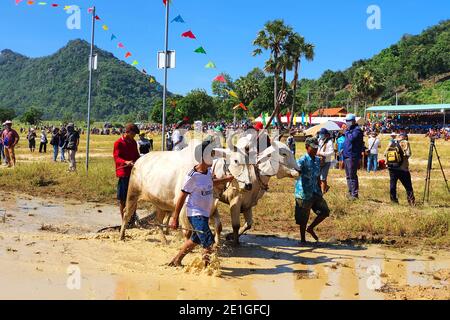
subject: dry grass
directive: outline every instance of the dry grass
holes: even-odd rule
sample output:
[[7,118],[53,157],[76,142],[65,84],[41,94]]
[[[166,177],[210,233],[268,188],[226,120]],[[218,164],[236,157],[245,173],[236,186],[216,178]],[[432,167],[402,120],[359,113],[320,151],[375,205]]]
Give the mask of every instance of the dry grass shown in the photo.
[[[389,177],[387,171],[368,174],[360,170],[360,201],[350,203],[346,199],[346,184],[344,172],[337,170],[330,171],[329,184],[333,187],[326,197],[333,214],[318,230],[323,239],[352,240],[368,242],[410,245],[422,244],[446,247],[450,246],[450,237],[448,229],[450,220],[450,197],[447,191],[436,159],[432,177],[431,203],[411,208],[406,204],[406,195],[404,189],[399,185],[400,205],[391,205],[389,194]],[[91,160],[90,172],[88,178],[84,170],[85,141],[81,143],[79,155],[79,172],[75,174],[66,172],[68,164],[51,163],[51,151],[45,155],[30,155],[26,147],[26,140],[23,138],[17,151],[19,163],[15,170],[0,169],[0,187],[37,196],[52,197],[109,203],[115,202],[116,180],[112,157],[112,146],[117,136],[93,136],[91,148],[93,156]],[[273,179],[270,185],[270,190],[254,210],[255,224],[254,232],[287,233],[292,236],[297,236],[298,229],[294,221],[294,200],[293,195],[294,181]],[[422,136],[412,136],[411,141],[413,155],[411,166],[414,186],[418,202],[422,202],[429,146],[429,141]],[[447,177],[450,177],[450,142],[439,141],[437,145]],[[221,211],[226,226],[230,225],[226,206],[221,205]],[[159,149],[161,139],[154,136],[155,148]],[[303,146],[298,144],[298,157],[303,152]],[[386,137],[382,142],[386,146]]]

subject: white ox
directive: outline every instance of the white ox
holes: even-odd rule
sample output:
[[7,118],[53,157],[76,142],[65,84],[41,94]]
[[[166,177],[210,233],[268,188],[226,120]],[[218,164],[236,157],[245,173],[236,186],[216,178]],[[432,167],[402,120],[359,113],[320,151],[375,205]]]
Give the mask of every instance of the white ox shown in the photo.
[[[260,200],[268,190],[268,185],[271,178],[276,177],[280,179],[287,178],[298,178],[300,174],[299,170],[295,157],[287,146],[281,142],[275,141],[270,147],[257,156],[257,164],[251,166],[250,175],[252,190],[247,192],[242,192],[235,188],[229,188],[220,194],[216,201],[212,216],[215,220],[217,225],[216,230],[221,230],[220,216],[217,207],[219,201],[229,205],[230,209],[233,232],[233,245],[238,245],[240,236],[253,227],[253,217],[252,208],[256,206]],[[240,216],[242,212],[246,221],[244,227],[240,230]],[[219,178],[226,176],[225,172],[216,171],[216,177]],[[244,139],[237,144],[243,146],[250,143]]]
[[[185,177],[188,172],[193,169],[198,162],[195,158],[195,153],[196,147],[202,142],[198,141],[192,141],[187,148],[181,151],[173,152],[153,152],[142,158],[137,161],[132,171],[129,185],[126,209],[120,232],[120,239],[124,241],[125,235],[126,227],[132,216],[136,211],[139,200],[149,201],[155,208],[157,220],[159,224],[163,223],[165,217],[173,213],[179,194],[182,189]],[[224,174],[232,174],[236,180],[232,184],[236,190],[250,190],[252,187],[250,181],[249,165],[247,165],[243,154],[230,150],[221,149],[219,153],[224,155],[226,159],[219,159],[218,163],[226,164],[228,170]],[[190,229],[189,222],[185,218],[180,220],[182,228]],[[217,222],[216,227],[216,235],[221,233],[217,228],[221,227]],[[186,217],[185,209],[184,207],[180,217]],[[164,234],[161,232],[162,238],[165,243],[166,240]],[[224,173],[220,169],[219,174]]]

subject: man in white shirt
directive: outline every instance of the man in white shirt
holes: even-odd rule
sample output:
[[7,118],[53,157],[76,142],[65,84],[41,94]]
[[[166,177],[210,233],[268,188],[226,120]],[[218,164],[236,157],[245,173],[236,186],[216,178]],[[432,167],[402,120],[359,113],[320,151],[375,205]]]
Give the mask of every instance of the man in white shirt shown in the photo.
[[209,219],[214,203],[214,185],[218,185],[234,181],[233,175],[222,179],[214,180],[211,169],[212,163],[207,160],[209,158],[204,154],[210,145],[212,141],[204,141],[195,154],[202,154],[200,163],[191,170],[185,178],[185,182],[178,199],[176,207],[169,224],[170,228],[174,229],[178,229],[179,223],[179,216],[185,204],[188,218],[194,230],[190,239],[186,241],[181,250],[168,266],[177,267],[182,266],[182,261],[186,255],[194,249],[198,245],[202,245],[204,250],[203,259],[205,267],[209,265],[214,243],[214,237],[209,227]]
[[176,130],[174,131],[172,135],[173,151],[180,151],[187,147],[187,145],[185,141],[185,137],[183,135],[181,131],[182,126],[184,125],[184,121],[181,121],[177,123]]
[[319,148],[317,154],[321,159],[320,181],[322,193],[325,194],[329,191],[330,187],[327,182],[327,180],[332,161],[332,158],[334,154],[334,144],[330,133],[326,128],[322,128],[319,133]]
[[378,156],[379,150],[381,147],[381,143],[378,137],[377,132],[373,131],[371,134],[371,136],[368,141],[368,157],[367,170],[369,173],[372,171],[376,172],[378,169]]

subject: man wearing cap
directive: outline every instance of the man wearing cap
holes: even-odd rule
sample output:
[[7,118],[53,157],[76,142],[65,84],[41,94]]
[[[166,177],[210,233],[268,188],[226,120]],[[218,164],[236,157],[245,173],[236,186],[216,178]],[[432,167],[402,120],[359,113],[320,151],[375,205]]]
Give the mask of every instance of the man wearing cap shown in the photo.
[[17,132],[13,129],[12,128],[12,121],[8,120],[2,125],[6,126],[1,135],[1,139],[3,142],[5,157],[7,164],[8,167],[15,167],[16,163],[15,152],[15,147],[18,143],[20,139],[20,138]]
[[[123,135],[115,142],[113,154],[116,168],[116,177],[119,179],[117,189],[117,198],[119,202],[120,212],[122,219],[123,219],[126,206],[129,182],[133,166],[140,157],[137,144],[134,138],[141,133],[139,129],[135,124],[128,124],[125,130],[125,134]],[[129,227],[132,227],[136,223],[137,219],[136,212],[130,221]]]
[[73,123],[69,123],[67,127],[67,132],[65,141],[65,145],[64,149],[68,150],[69,162],[69,167],[68,171],[71,172],[75,172],[76,170],[76,152],[77,154],[80,138],[79,132],[75,130],[75,126]]
[[409,159],[412,155],[410,144],[406,133],[401,133],[396,140],[396,134],[392,132],[391,137],[392,138],[386,150],[385,155],[386,156],[388,151],[394,144],[398,144],[401,148],[403,153],[403,160],[401,164],[397,167],[389,167],[390,181],[390,197],[392,202],[397,204],[399,201],[397,195],[397,182],[400,180],[406,191],[409,205],[414,206],[415,204],[415,198],[411,175],[409,168]]
[[[306,244],[306,231],[317,241],[320,241],[314,230],[315,228],[329,216],[330,210],[327,203],[323,197],[320,185],[320,159],[317,155],[319,147],[317,138],[308,138],[306,141],[306,149],[307,153],[297,161],[301,174],[296,183],[295,190],[296,205],[295,210],[295,216],[296,222],[300,227],[301,244]],[[311,225],[307,228],[311,209],[318,215]]]
[[362,130],[356,122],[356,116],[352,114],[348,114],[346,118],[346,122],[347,128],[345,132],[345,139],[343,153],[349,196],[350,200],[355,200],[359,198],[359,182],[357,172],[360,160],[361,160],[364,147],[364,135]]
[[185,141],[185,138],[181,130],[181,129],[185,123],[184,121],[179,121],[176,126],[175,130],[172,135],[173,151],[180,151],[187,147],[187,145]]
[[322,128],[319,133],[319,149],[317,154],[321,159],[321,165],[320,180],[322,193],[325,194],[329,191],[330,188],[327,182],[327,178],[329,173],[330,167],[331,169],[332,158],[334,154],[334,145],[331,136],[330,132],[326,129]]
[[368,159],[367,170],[370,174],[371,171],[377,172],[378,170],[378,157],[379,149],[381,148],[381,144],[380,140],[376,131],[374,131],[369,135],[371,136],[368,140],[368,147],[369,145],[368,154]]

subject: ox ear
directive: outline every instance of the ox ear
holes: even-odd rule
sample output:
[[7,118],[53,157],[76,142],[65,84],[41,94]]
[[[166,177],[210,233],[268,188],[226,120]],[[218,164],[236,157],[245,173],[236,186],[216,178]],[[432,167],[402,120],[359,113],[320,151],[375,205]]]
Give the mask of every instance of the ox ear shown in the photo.
[[231,155],[231,151],[227,149],[219,148],[215,148],[213,149],[214,153],[214,158],[226,158]]
[[258,164],[268,160],[271,156],[276,150],[273,146],[272,146],[268,148],[258,156],[257,161]]

